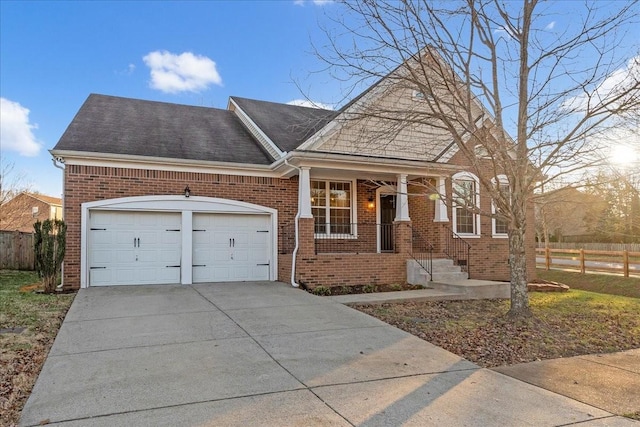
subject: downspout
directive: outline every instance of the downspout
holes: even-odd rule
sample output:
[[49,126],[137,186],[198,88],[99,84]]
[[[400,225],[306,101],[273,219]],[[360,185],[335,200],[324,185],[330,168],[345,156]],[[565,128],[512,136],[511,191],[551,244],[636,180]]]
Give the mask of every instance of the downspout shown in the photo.
[[[295,280],[296,261],[296,257],[299,247],[299,219],[301,214],[300,211],[300,196],[298,196],[298,209],[294,220],[295,234],[295,246],[292,255],[291,285],[297,289],[300,285]],[[284,162],[287,166],[297,169],[300,175],[301,169],[296,166],[289,164],[285,157]],[[300,187],[299,189],[299,195],[300,193]]]
[[[65,167],[58,163],[59,161],[53,156],[52,160],[54,167],[58,168],[58,169],[62,170],[62,215],[64,220],[65,206]],[[56,288],[63,289],[64,281],[64,260],[61,266],[61,284]],[[62,163],[62,161],[59,162]]]

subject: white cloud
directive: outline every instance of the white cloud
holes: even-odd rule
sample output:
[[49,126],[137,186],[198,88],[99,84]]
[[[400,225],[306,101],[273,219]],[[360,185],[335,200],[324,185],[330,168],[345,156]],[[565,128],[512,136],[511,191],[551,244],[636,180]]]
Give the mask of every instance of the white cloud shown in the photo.
[[327,4],[332,3],[335,1],[333,0],[294,0],[294,5],[303,6],[307,3],[311,2],[312,3],[317,6],[323,6]]
[[493,32],[493,33],[499,36],[506,35],[514,39],[518,38],[517,37],[517,33],[516,35],[513,30],[508,27],[504,26],[497,28]]
[[142,58],[151,71],[151,78],[150,87],[166,93],[191,92],[198,92],[208,88],[211,84],[222,85],[222,79],[216,68],[216,63],[209,58],[204,56],[196,55],[190,52],[186,52],[179,54],[174,54],[167,51],[153,51]]
[[42,145],[34,136],[32,129],[37,129],[38,125],[29,123],[29,110],[18,103],[4,98],[0,98],[0,136],[1,146],[3,150],[9,150],[18,152],[22,156],[32,157],[38,155]]
[[556,24],[556,22],[554,21],[550,22],[545,28],[545,30],[553,30]]
[[127,65],[127,67],[121,70],[119,70],[115,71],[116,74],[121,75],[132,75],[136,68],[135,64],[131,63]]
[[324,109],[329,110],[333,110],[334,108],[332,105],[318,102],[316,102],[304,99],[296,99],[291,101],[287,102],[288,105],[291,105],[307,107]]
[[[638,86],[638,82],[640,82],[640,55],[630,59],[627,63],[626,67],[616,70],[609,75],[593,90],[589,94],[584,94],[568,99],[563,103],[562,108],[569,111],[576,112],[583,112],[590,108],[593,109],[622,95],[626,98],[639,97],[640,93]],[[616,106],[611,104],[610,109]]]

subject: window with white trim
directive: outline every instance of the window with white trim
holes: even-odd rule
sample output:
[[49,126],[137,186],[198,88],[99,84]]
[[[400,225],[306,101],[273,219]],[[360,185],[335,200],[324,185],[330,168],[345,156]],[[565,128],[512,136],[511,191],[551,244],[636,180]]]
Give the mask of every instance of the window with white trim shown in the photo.
[[351,181],[329,181],[311,180],[311,205],[315,226],[315,233],[317,236],[328,235],[353,235],[352,227],[353,185]]
[[[506,219],[493,217],[492,220],[492,233],[493,237],[508,237],[508,223]],[[496,179],[492,180],[492,181],[495,186],[497,181],[500,193],[505,195],[510,199],[510,187],[507,179],[505,175],[500,175],[496,182]],[[499,213],[499,210],[495,203],[496,202],[492,202],[492,213],[494,214]]]
[[479,179],[474,175],[467,172],[461,172],[456,174],[452,177],[453,195],[453,228],[456,233],[463,236],[480,236],[480,217],[475,211],[480,205],[479,190]]

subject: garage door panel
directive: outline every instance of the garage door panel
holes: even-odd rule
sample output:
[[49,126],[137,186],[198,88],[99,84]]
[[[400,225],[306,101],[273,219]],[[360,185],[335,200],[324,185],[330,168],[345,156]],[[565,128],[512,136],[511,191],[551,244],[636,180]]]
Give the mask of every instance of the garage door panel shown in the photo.
[[[193,267],[193,282],[269,280],[270,274],[269,260],[271,248],[268,231],[271,227],[271,221],[269,215],[221,214],[195,214],[193,218],[194,230],[206,230],[193,232],[193,254],[194,264],[206,264],[207,268]],[[258,264],[268,264],[260,268],[256,268]],[[205,239],[202,235],[210,236]]]
[[181,213],[125,212],[113,212],[95,211],[90,213],[90,229],[88,255],[90,270],[90,286],[105,285],[167,283],[180,283],[180,268],[167,269],[167,265],[180,265],[181,253],[181,243],[180,232],[166,231],[171,228],[179,229],[181,225]]
[[108,260],[103,263],[108,264],[115,258],[116,263],[120,264],[125,263],[131,263],[135,262],[135,254],[132,248],[128,250],[123,250],[113,251],[111,255]]

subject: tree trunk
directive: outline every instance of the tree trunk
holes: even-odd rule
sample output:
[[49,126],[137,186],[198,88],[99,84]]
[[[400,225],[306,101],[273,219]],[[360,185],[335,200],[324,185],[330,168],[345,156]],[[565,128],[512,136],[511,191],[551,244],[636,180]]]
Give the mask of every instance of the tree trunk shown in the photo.
[[57,279],[57,275],[52,275],[54,276],[45,276],[43,280],[44,284],[44,292],[47,293],[55,293],[57,284],[56,285]]
[[509,259],[511,276],[510,289],[511,306],[507,316],[520,318],[531,316],[529,305],[527,286],[528,282],[527,277],[527,270],[524,233],[524,227],[509,231]]

